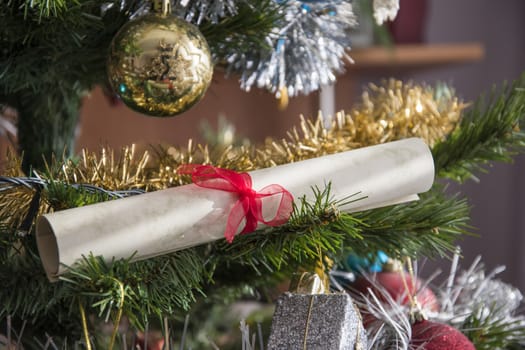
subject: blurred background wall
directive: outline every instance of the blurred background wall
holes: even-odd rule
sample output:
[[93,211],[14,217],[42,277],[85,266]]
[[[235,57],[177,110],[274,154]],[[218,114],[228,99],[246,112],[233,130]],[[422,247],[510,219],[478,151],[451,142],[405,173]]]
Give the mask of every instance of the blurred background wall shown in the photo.
[[[393,73],[396,78],[432,84],[436,82],[448,82],[456,89],[456,94],[466,101],[472,101],[485,92],[489,92],[495,83],[499,85],[505,80],[512,81],[525,71],[525,0],[509,0],[497,2],[489,0],[428,0],[427,5],[427,13],[423,38],[425,43],[454,43],[477,42],[482,44],[485,52],[482,60],[464,64],[455,64],[429,68],[398,71]],[[468,237],[459,243],[462,247],[464,258],[461,264],[465,267],[469,265],[477,255],[481,255],[488,270],[503,264],[508,268],[500,275],[502,279],[517,286],[525,292],[525,154],[516,157],[513,164],[494,163],[487,174],[480,174],[478,182],[470,181],[463,185],[450,184],[450,192],[459,192],[468,198],[472,207],[471,216],[474,232],[479,237]],[[364,86],[370,81],[378,81],[384,77],[384,72],[378,71],[359,75],[359,85]],[[437,266],[448,270],[448,262],[428,263],[425,271]],[[409,3],[409,0],[401,0],[401,9],[404,2]]]
[[[429,82],[442,81],[451,82],[460,96],[467,100],[473,100],[483,92],[490,90],[491,86],[505,80],[513,80],[525,71],[525,1],[521,0],[492,1],[488,0],[432,0],[430,5],[426,31],[426,42],[451,42],[480,41],[485,47],[485,58],[478,62],[466,65],[448,67],[417,73],[406,78]],[[467,265],[476,255],[481,254],[489,269],[501,264],[507,265],[507,271],[502,275],[503,279],[516,285],[525,291],[525,154],[515,158],[514,164],[495,164],[488,174],[481,174],[479,183],[470,182],[460,187],[454,186],[468,197],[472,206],[472,223],[477,229],[478,238],[466,238],[461,244],[465,257],[462,265]]]

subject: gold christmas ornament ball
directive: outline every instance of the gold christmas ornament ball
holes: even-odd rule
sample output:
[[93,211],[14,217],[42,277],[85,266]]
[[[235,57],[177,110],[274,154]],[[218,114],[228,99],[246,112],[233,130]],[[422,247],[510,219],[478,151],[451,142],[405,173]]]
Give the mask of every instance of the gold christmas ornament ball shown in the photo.
[[125,24],[114,37],[110,47],[107,68],[110,85],[128,107],[143,114],[160,117],[173,116],[184,112],[201,99],[210,85],[213,73],[213,66],[208,45],[204,37],[197,27],[178,18],[170,15],[148,14]]

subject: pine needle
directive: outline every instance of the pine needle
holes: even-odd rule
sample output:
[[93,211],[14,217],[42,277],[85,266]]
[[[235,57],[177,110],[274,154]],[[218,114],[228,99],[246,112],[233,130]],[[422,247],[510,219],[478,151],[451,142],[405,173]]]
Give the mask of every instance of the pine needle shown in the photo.
[[503,84],[500,91],[494,88],[487,102],[482,95],[471,109],[465,112],[459,126],[442,142],[437,144],[433,149],[436,172],[438,176],[451,179],[459,182],[463,182],[469,179],[477,180],[476,172],[486,172],[486,168],[494,161],[510,162],[516,153],[523,150],[525,146],[525,134],[521,129],[525,124],[525,73],[511,85]]

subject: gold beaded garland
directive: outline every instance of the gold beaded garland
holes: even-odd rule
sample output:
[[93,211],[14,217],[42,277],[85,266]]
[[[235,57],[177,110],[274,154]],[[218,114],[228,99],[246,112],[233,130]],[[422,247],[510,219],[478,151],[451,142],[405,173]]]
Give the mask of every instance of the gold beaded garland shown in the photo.
[[125,24],[116,35],[111,44],[107,67],[110,85],[128,107],[143,114],[160,117],[177,115],[187,110],[202,98],[211,82],[213,71],[213,67],[209,48],[205,39],[197,27],[183,20],[171,15],[155,14],[148,14]]

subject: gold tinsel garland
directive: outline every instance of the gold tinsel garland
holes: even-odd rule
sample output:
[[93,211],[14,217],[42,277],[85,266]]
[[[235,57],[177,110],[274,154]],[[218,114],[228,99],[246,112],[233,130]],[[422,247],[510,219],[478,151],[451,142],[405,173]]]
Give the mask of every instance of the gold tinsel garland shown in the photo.
[[[178,175],[177,169],[180,165],[189,163],[208,164],[240,171],[248,171],[302,160],[410,137],[422,137],[431,147],[437,142],[445,138],[455,127],[465,106],[445,84],[432,87],[390,79],[379,86],[370,84],[363,94],[360,102],[348,113],[338,112],[328,127],[324,124],[322,118],[308,119],[301,117],[299,125],[287,132],[287,138],[278,140],[268,139],[263,145],[220,145],[213,147],[194,143],[190,139],[186,147],[157,147],[138,155],[135,146],[124,147],[118,157],[112,149],[104,148],[97,152],[81,151],[80,160],[55,161],[49,167],[49,174],[53,180],[89,184],[112,190],[125,190],[136,188],[151,191],[183,184],[187,180]],[[25,214],[31,194],[27,188],[17,187],[0,198],[0,215],[14,224]],[[14,176],[20,173],[20,159],[11,159],[5,175]]]

